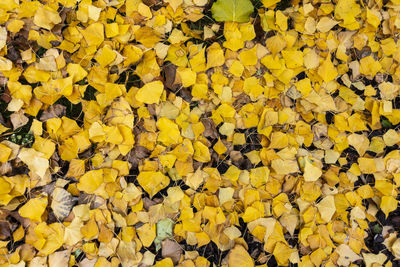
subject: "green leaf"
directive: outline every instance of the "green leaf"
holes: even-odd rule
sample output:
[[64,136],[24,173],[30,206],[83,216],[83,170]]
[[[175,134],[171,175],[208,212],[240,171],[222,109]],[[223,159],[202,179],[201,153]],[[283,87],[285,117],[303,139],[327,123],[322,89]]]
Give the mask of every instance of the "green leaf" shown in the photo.
[[161,242],[165,239],[174,235],[173,234],[174,221],[169,218],[164,218],[166,219],[160,220],[157,224],[156,230],[157,232],[157,236],[155,240],[154,241],[156,248],[157,252],[161,247]]
[[378,234],[382,233],[382,228],[379,224],[375,224],[372,229],[372,230],[374,234]]
[[213,18],[217,21],[221,22],[224,21],[231,21],[243,23],[244,22],[248,22],[250,17],[254,10],[254,7],[250,0],[217,0],[212,6],[211,10]]
[[382,119],[381,122],[383,128],[389,129],[393,128],[393,126],[391,122],[387,119]]

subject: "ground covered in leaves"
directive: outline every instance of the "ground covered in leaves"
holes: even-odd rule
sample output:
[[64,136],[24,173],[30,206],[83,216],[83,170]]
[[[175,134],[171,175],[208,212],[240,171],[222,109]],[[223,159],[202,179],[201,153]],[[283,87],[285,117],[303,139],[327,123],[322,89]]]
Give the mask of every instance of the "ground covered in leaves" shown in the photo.
[[398,208],[400,179],[400,94],[400,0],[265,0],[259,1],[239,0],[0,0],[0,266],[76,266],[80,267],[213,266],[400,266],[400,212]]

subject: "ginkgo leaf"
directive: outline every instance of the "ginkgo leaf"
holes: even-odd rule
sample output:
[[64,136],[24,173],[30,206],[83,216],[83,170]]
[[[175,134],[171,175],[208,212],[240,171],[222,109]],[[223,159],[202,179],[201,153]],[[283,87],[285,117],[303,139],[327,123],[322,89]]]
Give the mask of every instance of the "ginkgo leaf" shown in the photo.
[[160,100],[161,95],[163,91],[164,87],[161,81],[155,81],[146,84],[136,92],[135,98],[139,101],[148,104],[158,103]]
[[240,245],[236,245],[230,252],[228,255],[228,265],[229,267],[240,266],[247,267],[251,267],[255,266],[254,261],[250,256],[244,247]]
[[305,181],[310,182],[316,181],[322,174],[322,173],[321,169],[311,163],[309,159],[306,159],[305,162],[304,173],[304,177]]
[[[382,212],[393,225],[399,204],[400,164],[399,104],[400,46],[397,34],[400,27],[398,15],[400,0],[374,1],[341,0],[331,1],[249,0],[113,0],[104,1],[78,0],[37,1],[24,0],[0,0],[0,100],[3,112],[0,121],[0,266],[175,266],[269,266],[273,260],[280,266],[352,266],[363,263],[367,267],[389,264],[400,256],[399,229],[381,225],[375,220]],[[376,235],[381,236],[387,249],[382,252],[367,251],[368,241]],[[214,257],[213,251],[225,251],[224,257]],[[196,249],[183,251],[182,243]],[[252,235],[253,240],[246,239],[246,230]],[[255,250],[251,240],[260,243]]]
[[397,209],[398,205],[398,202],[394,197],[390,196],[383,196],[382,199],[380,207],[386,216],[386,218],[389,214],[391,212]]
[[19,214],[23,217],[28,218],[34,222],[40,222],[42,221],[41,217],[43,214],[46,208],[48,203],[48,199],[47,196],[42,196],[40,197],[31,199],[19,209]]
[[139,183],[146,192],[149,193],[150,197],[152,197],[158,192],[164,188],[169,184],[169,178],[160,172],[147,171],[143,171],[138,175],[137,179]]
[[254,7],[250,0],[217,0],[212,6],[211,10],[213,18],[217,21],[228,21],[241,22],[245,22],[249,21],[250,15],[254,12]]
[[336,210],[334,198],[331,194],[331,196],[327,196],[320,201],[317,205],[318,210],[320,213],[323,220],[328,223],[330,221]]
[[49,167],[49,161],[45,158],[43,153],[39,152],[32,148],[23,148],[20,152],[18,156],[29,168],[32,171],[42,178],[44,177]]
[[52,193],[52,198],[51,207],[54,213],[58,219],[62,220],[69,215],[70,212],[73,206],[73,200],[74,200],[72,196],[69,192],[62,188],[56,187]]

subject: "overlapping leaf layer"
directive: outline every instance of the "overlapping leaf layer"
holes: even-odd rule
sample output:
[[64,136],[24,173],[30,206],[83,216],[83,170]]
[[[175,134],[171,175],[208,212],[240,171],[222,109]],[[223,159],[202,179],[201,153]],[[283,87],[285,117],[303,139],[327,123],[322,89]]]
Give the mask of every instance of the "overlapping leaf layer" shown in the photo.
[[0,0],[0,266],[124,266],[287,266],[294,263],[300,266],[394,266],[400,254],[398,194],[400,183],[400,95],[400,0],[317,0],[313,1],[245,0]]

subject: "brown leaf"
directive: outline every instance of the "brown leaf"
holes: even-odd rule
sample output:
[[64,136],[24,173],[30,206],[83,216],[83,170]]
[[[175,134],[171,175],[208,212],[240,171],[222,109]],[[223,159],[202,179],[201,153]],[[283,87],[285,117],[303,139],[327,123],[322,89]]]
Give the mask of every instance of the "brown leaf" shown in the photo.
[[61,117],[66,115],[66,107],[62,105],[58,104],[53,105],[49,106],[49,108],[43,112],[40,118],[41,121],[45,121],[49,119],[54,118]]
[[218,138],[219,135],[214,123],[211,119],[206,118],[202,118],[201,121],[205,128],[205,130],[203,134],[205,137],[209,137],[213,139]]
[[162,243],[162,257],[164,258],[168,257],[171,258],[175,265],[176,264],[179,262],[182,254],[182,248],[176,241],[168,239],[165,239]]
[[23,111],[21,110],[17,112],[12,113],[10,117],[12,125],[14,130],[23,126],[27,124],[29,121],[28,117],[25,116]]
[[[6,103],[8,104],[12,99],[10,92],[8,88],[6,88],[1,94],[0,99]],[[4,83],[4,81],[3,79],[8,79],[2,77],[2,81],[1,80],[0,86],[4,86],[1,84]],[[6,80],[5,82],[6,83]]]
[[4,240],[10,237],[11,235],[10,223],[5,221],[1,221],[0,224],[0,240]]
[[177,91],[175,90],[180,86],[176,84],[175,84],[177,68],[178,67],[171,63],[169,63],[165,66],[164,67],[164,75],[165,81],[164,83],[165,87],[173,91]]

